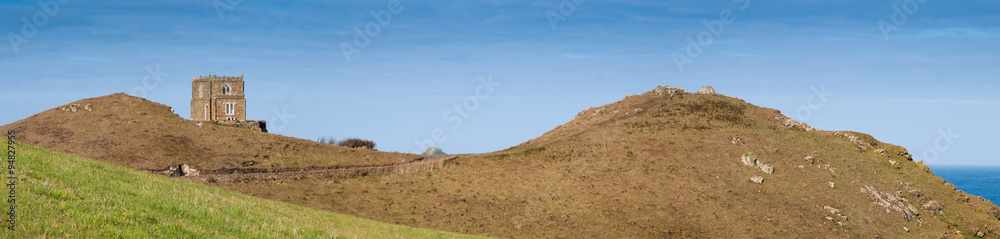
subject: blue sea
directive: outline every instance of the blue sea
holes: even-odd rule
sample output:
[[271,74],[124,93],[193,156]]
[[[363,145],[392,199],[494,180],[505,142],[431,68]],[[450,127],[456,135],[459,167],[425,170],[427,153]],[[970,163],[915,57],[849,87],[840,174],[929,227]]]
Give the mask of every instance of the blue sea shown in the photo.
[[941,177],[961,190],[973,195],[985,198],[997,205],[1000,205],[1000,166],[954,166],[932,165],[933,174]]

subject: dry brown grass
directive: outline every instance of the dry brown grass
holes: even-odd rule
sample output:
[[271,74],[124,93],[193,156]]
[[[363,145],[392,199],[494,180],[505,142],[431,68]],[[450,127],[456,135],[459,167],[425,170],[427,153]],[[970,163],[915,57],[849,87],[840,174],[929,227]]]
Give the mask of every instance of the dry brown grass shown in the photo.
[[[832,132],[812,132],[781,126],[777,110],[756,107],[738,99],[711,95],[658,96],[649,94],[601,107],[603,113],[593,114],[598,108],[582,112],[580,116],[538,138],[503,151],[464,157],[440,171],[334,180],[310,179],[268,184],[246,183],[222,184],[217,186],[269,198],[405,225],[500,237],[645,238],[684,237],[739,238],[743,237],[814,238],[844,237],[923,238],[941,236],[958,230],[970,237],[973,227],[998,228],[997,219],[985,213],[997,207],[977,197],[967,203],[953,200],[967,195],[944,186],[942,179],[926,172],[926,167],[894,155],[893,159],[904,162],[901,169],[890,168],[886,157],[865,150]],[[888,213],[858,190],[867,184],[887,192],[906,191],[906,183],[925,193],[919,198],[905,196],[917,207],[932,199],[946,204],[945,215],[933,215],[921,209],[920,221],[907,221],[894,212]],[[759,160],[776,168],[771,176],[738,161],[744,152],[753,152]],[[829,221],[824,206],[838,208],[849,220]],[[903,148],[879,142],[879,147],[894,152]],[[816,152],[819,156],[814,165],[802,157]],[[764,184],[750,183],[749,176],[764,176]],[[870,142],[878,142],[864,134],[854,133]],[[739,137],[744,145],[731,143],[733,137]]]
[[0,127],[5,132],[9,129],[17,129],[23,142],[62,152],[80,155],[139,169],[163,169],[170,165],[187,164],[199,169],[210,169],[240,167],[243,162],[254,161],[254,167],[266,168],[387,164],[409,162],[420,155],[382,152],[335,146],[302,139],[207,123],[197,127],[197,122],[186,120],[170,112],[170,107],[143,99],[119,93],[107,96],[84,99],[70,104],[91,105],[92,111],[80,110],[73,112],[61,111],[62,106],[42,112],[25,119]]
[[[242,193],[404,225],[500,237],[535,238],[543,237],[600,238],[727,237],[802,238],[921,238],[952,237],[958,230],[968,238],[975,229],[998,230],[997,206],[949,187],[925,166],[891,153],[891,159],[902,162],[899,169],[890,166],[887,157],[861,148],[835,133],[782,127],[780,111],[757,107],[738,99],[719,95],[658,95],[651,92],[583,111],[573,120],[523,144],[498,152],[464,156],[438,171],[351,178],[312,178],[256,182],[207,183]],[[250,140],[240,132],[223,133],[219,127],[195,128],[186,134],[190,143],[182,139],[168,142],[143,140],[141,134],[128,130],[117,120],[87,122],[80,126],[101,126],[106,131],[90,133],[79,128],[45,127],[67,116],[47,112],[18,123],[36,125],[35,142],[49,142],[49,146],[99,155],[102,147],[85,148],[79,141],[60,141],[49,135],[97,135],[120,134],[151,144],[146,151],[133,143],[113,149],[130,149],[148,154],[166,154],[157,147],[189,147],[175,150],[181,154],[197,154],[207,139]],[[395,154],[347,149],[284,137],[238,147],[233,152],[257,152],[287,141],[281,154],[315,154],[322,149],[340,153],[328,162],[306,157],[282,157],[298,165],[323,165],[353,162],[396,162]],[[866,185],[904,197],[916,207],[933,199],[943,205],[945,215],[934,215],[922,209],[916,221],[906,221],[896,212],[888,212],[859,190]],[[762,163],[774,165],[774,175],[740,163],[739,156],[751,151]],[[876,141],[868,135],[852,132],[848,132],[891,152],[906,151],[901,147]],[[837,208],[849,219],[829,221],[826,206]],[[154,123],[131,123],[134,131],[159,130]],[[907,185],[921,190],[922,197],[906,195]],[[750,183],[750,176],[764,176],[764,184]],[[818,157],[814,165],[802,158],[815,153]],[[731,143],[734,136],[743,143]],[[157,155],[163,159],[179,156]],[[224,156],[226,151],[211,151]]]

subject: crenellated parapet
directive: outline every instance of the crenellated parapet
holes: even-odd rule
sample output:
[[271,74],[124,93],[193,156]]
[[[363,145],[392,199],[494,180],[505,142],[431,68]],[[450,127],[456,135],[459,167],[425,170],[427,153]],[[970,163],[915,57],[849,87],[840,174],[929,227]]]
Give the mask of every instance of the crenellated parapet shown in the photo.
[[239,76],[229,76],[225,75],[221,76],[210,74],[206,76],[199,76],[195,77],[193,74],[193,81],[197,82],[208,81],[243,81],[243,73]]

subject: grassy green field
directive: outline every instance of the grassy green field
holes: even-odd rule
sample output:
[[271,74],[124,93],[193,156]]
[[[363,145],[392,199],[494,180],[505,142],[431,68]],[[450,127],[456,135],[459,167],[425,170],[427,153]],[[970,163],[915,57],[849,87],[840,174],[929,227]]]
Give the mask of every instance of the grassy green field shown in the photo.
[[[137,171],[73,155],[62,154],[26,144],[17,143],[17,225],[14,231],[7,230],[8,220],[3,220],[2,236],[8,238],[57,237],[90,238],[288,238],[472,238],[473,236],[395,225],[253,197]],[[9,211],[9,204],[3,199],[2,211]],[[6,198],[9,190],[4,190],[2,197]],[[6,149],[6,142],[0,144]]]

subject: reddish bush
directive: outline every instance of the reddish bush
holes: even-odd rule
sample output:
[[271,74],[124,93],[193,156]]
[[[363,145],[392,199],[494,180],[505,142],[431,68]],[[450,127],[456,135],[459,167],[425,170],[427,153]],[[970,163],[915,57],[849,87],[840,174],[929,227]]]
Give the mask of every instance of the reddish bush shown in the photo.
[[366,147],[369,149],[374,149],[375,145],[374,141],[369,140],[365,140],[356,138],[350,138],[339,141],[338,145],[341,146],[349,147],[353,148]]

